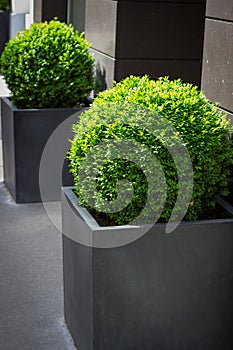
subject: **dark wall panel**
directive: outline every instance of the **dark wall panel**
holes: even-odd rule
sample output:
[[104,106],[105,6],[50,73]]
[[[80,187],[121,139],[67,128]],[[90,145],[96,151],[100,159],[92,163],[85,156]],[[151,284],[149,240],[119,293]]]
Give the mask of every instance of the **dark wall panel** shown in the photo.
[[190,82],[196,85],[200,85],[200,81],[201,61],[188,61],[180,60],[182,61],[168,60],[145,60],[115,59],[111,57],[105,55],[93,49],[91,51],[94,55],[96,62],[96,71],[97,77],[102,86],[101,90],[112,86],[112,81],[114,80],[119,81],[130,75],[141,75],[148,74],[151,78],[156,79],[161,76],[169,75],[171,79],[180,78],[186,82]]
[[56,2],[53,0],[34,0],[34,20],[37,22],[48,20],[50,20],[56,17],[61,21],[67,22],[67,0],[56,0]]
[[118,20],[117,43],[117,58],[130,58],[135,59],[139,58],[176,59],[201,59],[202,51],[205,14],[205,6],[202,4],[164,3],[148,2],[141,1],[133,4],[130,2],[120,2],[118,12],[119,13]]
[[164,3],[137,1],[138,2],[122,1],[119,2],[107,0],[86,0],[86,26],[85,31],[87,40],[90,41],[95,49],[113,57],[120,58],[134,59],[145,58],[149,59],[153,58],[160,59],[201,59],[202,53],[203,37],[205,13],[205,8],[204,4]]
[[160,60],[120,60],[122,59],[116,61],[115,79],[118,81],[122,79],[131,74],[135,75],[139,75],[150,74],[151,78],[156,79],[162,76],[168,76],[172,79],[180,78],[186,82],[190,82],[196,85],[200,85],[200,79],[201,61],[190,61]]
[[85,30],[86,38],[92,45],[97,61],[97,70],[105,88],[112,86],[112,80],[119,80],[131,74],[139,75],[148,74],[155,78],[162,75],[168,75],[173,78],[181,77],[185,81],[191,82],[200,86],[204,34],[205,12],[205,1],[140,1],[136,1],[90,0],[86,0],[86,23]]

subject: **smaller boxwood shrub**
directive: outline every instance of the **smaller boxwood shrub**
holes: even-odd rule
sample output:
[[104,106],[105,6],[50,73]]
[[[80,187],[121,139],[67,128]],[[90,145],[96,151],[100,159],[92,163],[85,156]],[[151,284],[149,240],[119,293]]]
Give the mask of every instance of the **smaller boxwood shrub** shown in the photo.
[[0,69],[12,94],[11,98],[16,107],[21,108],[58,108],[75,107],[94,88],[94,59],[89,50],[90,45],[81,34],[74,30],[73,26],[65,24],[55,19],[49,22],[33,23],[30,28],[18,33],[13,39],[8,42],[2,54],[0,61]]
[[[120,82],[115,84],[113,88],[100,93],[94,101],[90,109],[81,115],[80,121],[73,126],[74,136],[68,156],[70,163],[70,170],[74,177],[76,191],[82,204],[90,208],[90,199],[94,200],[97,213],[102,211],[101,203],[98,204],[98,198],[102,197],[108,200],[117,200],[117,182],[122,179],[127,180],[122,189],[132,195],[130,203],[123,209],[117,212],[108,213],[108,217],[118,224],[125,224],[134,220],[142,210],[145,204],[148,193],[147,177],[142,172],[145,154],[140,154],[142,166],[138,168],[130,159],[131,149],[127,150],[130,157],[121,159],[117,157],[109,160],[106,152],[106,162],[100,168],[96,159],[101,158],[101,153],[96,146],[112,140],[134,140],[147,148],[151,154],[157,158],[165,176],[166,186],[166,200],[163,208],[159,207],[165,189],[157,187],[159,182],[155,183],[151,194],[153,199],[148,210],[148,218],[151,218],[151,210],[160,213],[160,221],[168,221],[175,205],[179,187],[176,165],[165,144],[172,144],[176,139],[163,141],[164,130],[158,127],[150,134],[150,125],[156,125],[156,116],[160,115],[170,122],[182,139],[183,145],[187,149],[192,163],[194,183],[192,197],[189,204],[185,219],[190,220],[202,219],[213,216],[217,195],[227,195],[227,177],[233,156],[232,143],[229,137],[231,129],[225,114],[219,111],[215,105],[209,102],[201,91],[191,84],[184,83],[179,79],[171,81],[166,76],[154,81],[147,76],[141,77],[131,76]],[[89,158],[86,169],[86,184],[82,184],[79,177],[83,162],[95,147],[93,158]],[[96,174],[96,192],[93,197],[93,192],[88,186],[90,174]],[[150,166],[149,173],[153,171],[155,180],[160,172]],[[142,126],[138,128],[135,123],[135,119],[139,120]],[[181,172],[184,176],[187,169],[184,164]]]
[[10,8],[10,0],[0,0],[0,10],[4,11]]

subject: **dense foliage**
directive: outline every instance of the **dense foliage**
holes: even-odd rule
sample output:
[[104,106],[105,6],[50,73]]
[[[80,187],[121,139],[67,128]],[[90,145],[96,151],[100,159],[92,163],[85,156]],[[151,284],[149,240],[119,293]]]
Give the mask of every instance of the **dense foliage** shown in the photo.
[[[160,221],[168,221],[175,204],[179,188],[177,172],[173,157],[169,153],[167,148],[168,140],[163,144],[163,131],[158,124],[153,133],[149,132],[151,125],[156,125],[156,115],[160,115],[166,118],[178,132],[189,153],[193,168],[194,185],[192,198],[185,219],[192,220],[208,217],[216,206],[216,196],[220,194],[227,195],[227,177],[229,166],[232,162],[232,153],[231,142],[229,138],[230,126],[226,119],[226,115],[219,111],[216,106],[210,103],[198,88],[179,79],[171,81],[166,77],[154,81],[145,76],[141,78],[132,76],[116,84],[113,88],[100,93],[89,110],[82,114],[79,122],[73,126],[74,136],[68,156],[71,163],[71,173],[73,174],[77,193],[80,198],[82,204],[86,205],[92,194],[88,192],[88,185],[84,192],[78,176],[83,162],[92,149],[97,145],[110,140],[131,139],[145,146],[159,160],[165,176],[167,189],[165,206],[159,208],[159,201],[152,202],[148,210],[162,211]],[[119,224],[130,222],[141,212],[147,197],[147,180],[142,171],[143,166],[138,169],[133,162],[126,159],[119,159],[106,159],[106,163],[99,170],[94,158],[89,167],[93,169],[96,165],[96,183],[98,194],[95,199],[95,206],[98,212],[98,196],[114,201],[117,197],[117,182],[122,179],[128,179],[132,186],[126,181],[124,191],[131,191],[133,186],[134,193],[130,203],[125,209],[108,215]],[[152,196],[161,198],[163,190],[155,184]],[[141,121],[142,128],[138,128],[135,123],[136,119]],[[96,159],[100,156],[97,148],[94,153]],[[181,173],[186,171],[184,166]],[[156,171],[153,178],[157,177]],[[175,140],[169,140],[171,144]],[[148,217],[152,217],[150,212]],[[143,160],[143,151],[141,156]]]
[[74,107],[91,91],[94,85],[94,60],[92,55],[88,52],[90,45],[84,38],[83,35],[74,30],[73,25],[68,25],[57,20],[52,20],[49,22],[33,23],[30,28],[18,33],[13,39],[8,42],[2,55],[0,63],[1,71],[12,94],[12,102],[19,108],[51,108]]
[[10,9],[10,0],[0,0],[0,10],[4,11],[8,9],[9,7]]

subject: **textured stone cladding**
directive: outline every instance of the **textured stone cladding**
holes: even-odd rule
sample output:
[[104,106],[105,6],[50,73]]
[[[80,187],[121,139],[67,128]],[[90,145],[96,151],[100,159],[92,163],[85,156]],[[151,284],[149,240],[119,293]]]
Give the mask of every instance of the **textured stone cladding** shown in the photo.
[[[227,112],[232,125],[233,125],[233,4],[232,0],[224,0],[220,1],[216,0],[207,0],[206,9],[205,31],[203,57],[202,80],[201,87],[208,99],[214,102],[218,102],[221,110],[222,109]],[[231,169],[231,174],[228,180],[230,193],[229,195],[229,199],[233,204],[233,166]]]
[[233,114],[233,5],[232,0],[224,0],[220,2],[216,0],[207,0],[205,28],[204,47],[202,82],[202,88],[209,99],[214,102],[219,102],[221,107]]

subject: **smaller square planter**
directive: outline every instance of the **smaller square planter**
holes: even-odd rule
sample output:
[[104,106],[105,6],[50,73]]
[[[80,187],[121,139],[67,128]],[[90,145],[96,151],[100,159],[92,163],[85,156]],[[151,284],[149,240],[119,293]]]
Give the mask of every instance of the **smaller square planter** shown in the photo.
[[[59,125],[69,117],[75,113],[81,113],[84,108],[45,109],[17,109],[8,98],[2,98],[1,103],[2,134],[3,146],[4,181],[16,203],[21,203],[40,202],[41,198],[39,184],[39,170],[41,158],[44,148],[49,138]],[[60,187],[51,189],[48,185],[48,191],[46,197],[47,201],[60,200]],[[68,170],[68,162],[65,162],[63,170],[63,184],[69,185],[73,185],[73,180]],[[70,120],[70,138],[71,136],[71,127],[74,122],[74,118]],[[48,184],[54,181],[52,178],[48,179]],[[69,145],[68,138],[64,140]],[[53,164],[49,164],[52,170]],[[51,171],[51,178],[53,175],[53,171]],[[65,142],[62,138],[61,142]]]
[[[65,319],[71,334],[79,350],[175,350],[198,350],[228,350],[233,348],[233,336],[232,332],[233,316],[233,207],[222,200],[223,209],[229,216],[224,219],[208,220],[193,222],[182,222],[172,234],[165,234],[165,224],[155,224],[147,233],[136,240],[140,235],[141,226],[100,227],[86,209],[78,205],[78,200],[72,189],[64,187],[62,191],[64,282],[65,304]],[[135,242],[111,249],[93,248],[90,244],[101,237],[117,236],[123,234],[134,237]]]

